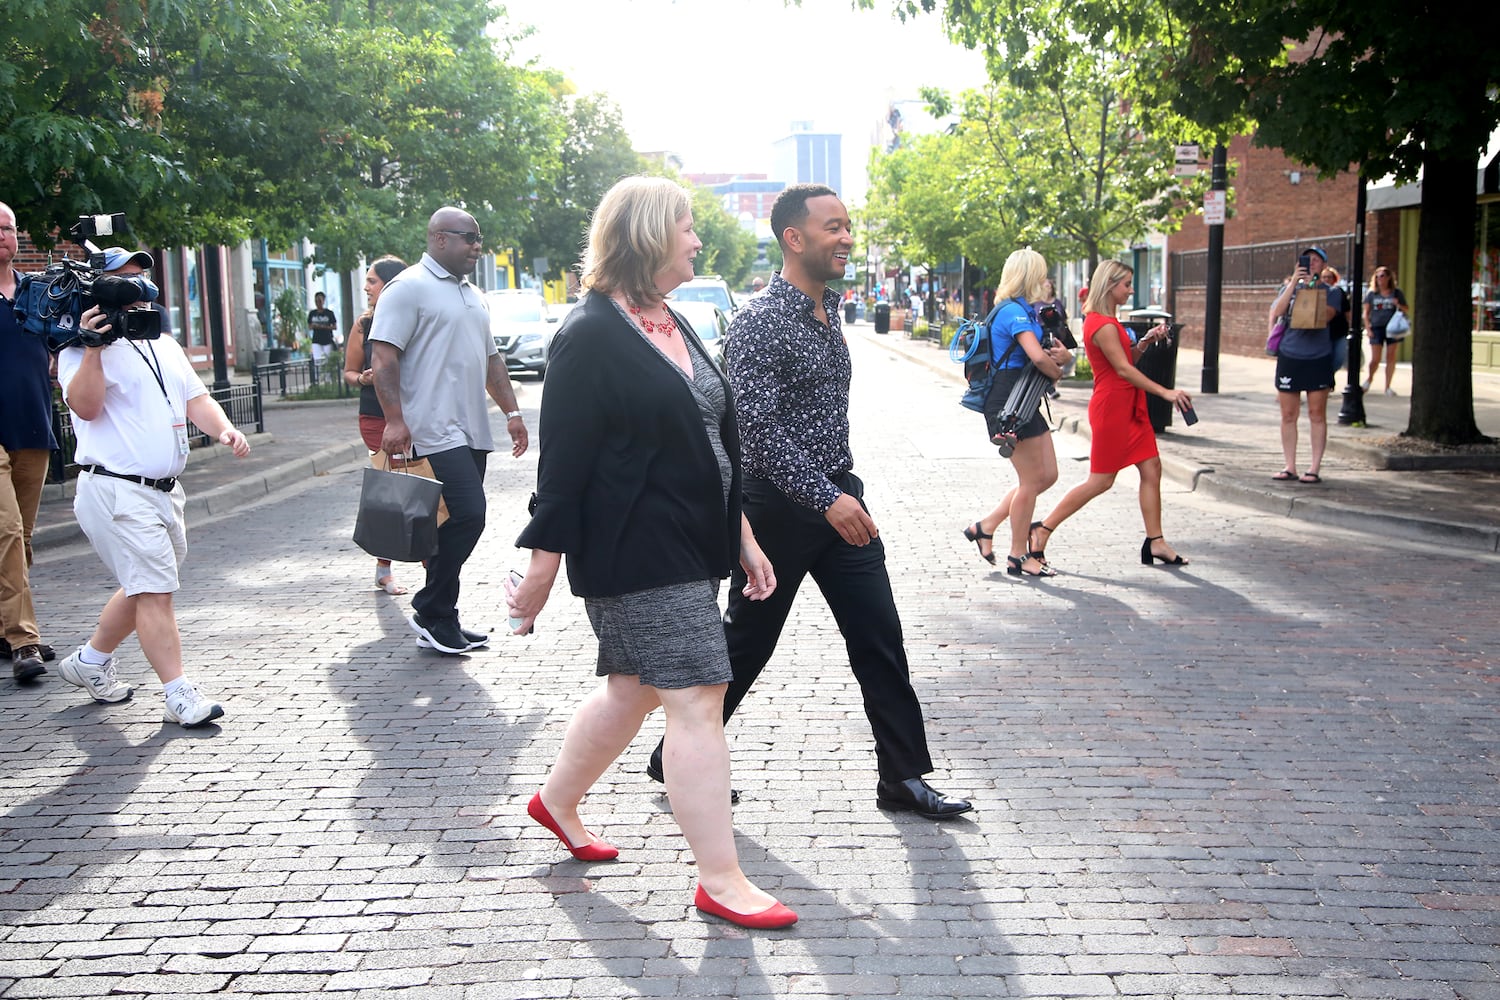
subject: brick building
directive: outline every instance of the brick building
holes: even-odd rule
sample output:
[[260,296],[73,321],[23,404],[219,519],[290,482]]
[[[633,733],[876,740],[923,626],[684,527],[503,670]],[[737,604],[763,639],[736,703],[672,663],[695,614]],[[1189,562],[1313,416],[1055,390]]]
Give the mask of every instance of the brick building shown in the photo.
[[[1358,178],[1352,170],[1320,182],[1314,172],[1287,158],[1280,150],[1254,147],[1249,136],[1238,137],[1229,144],[1231,212],[1225,223],[1220,345],[1223,353],[1261,355],[1267,332],[1267,311],[1278,289],[1294,269],[1299,248],[1314,243],[1329,250],[1330,263],[1346,280],[1351,279]],[[1208,226],[1199,217],[1191,217],[1168,240],[1168,308],[1183,325],[1182,343],[1202,348]],[[1367,209],[1364,274],[1367,278],[1377,262],[1394,266],[1399,276],[1412,274],[1402,267],[1402,208],[1384,211]],[[1403,279],[1403,289],[1411,299],[1412,283]]]

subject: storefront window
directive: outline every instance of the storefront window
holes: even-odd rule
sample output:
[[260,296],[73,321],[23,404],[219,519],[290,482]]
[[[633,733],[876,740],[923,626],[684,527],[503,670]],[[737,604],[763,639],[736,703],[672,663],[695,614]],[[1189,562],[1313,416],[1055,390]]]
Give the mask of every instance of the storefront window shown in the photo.
[[1475,257],[1471,295],[1475,330],[1500,331],[1500,273],[1500,222],[1500,200],[1480,201],[1478,207]]
[[178,334],[188,347],[206,347],[207,341],[204,326],[201,279],[198,254],[189,250],[186,254],[186,262],[184,286],[185,326]]

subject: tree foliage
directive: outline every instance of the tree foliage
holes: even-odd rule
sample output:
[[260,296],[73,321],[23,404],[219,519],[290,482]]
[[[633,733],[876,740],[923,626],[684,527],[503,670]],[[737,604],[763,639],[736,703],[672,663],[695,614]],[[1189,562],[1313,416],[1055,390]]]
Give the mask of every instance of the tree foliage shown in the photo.
[[[1409,434],[1453,445],[1481,438],[1473,417],[1469,300],[1474,234],[1475,166],[1500,118],[1495,92],[1500,83],[1500,63],[1462,50],[1460,38],[1494,38],[1500,25],[1500,10],[1493,6],[1417,10],[1403,0],[1371,0],[1356,6],[1336,0],[1162,0],[1153,4],[1121,5],[1110,0],[1042,0],[1024,5],[1007,0],[945,0],[941,12],[956,39],[984,51],[991,66],[1022,86],[1082,48],[1128,55],[1122,92],[1140,106],[1150,132],[1188,139],[1191,128],[1216,141],[1253,130],[1257,144],[1277,148],[1328,176],[1353,168],[1372,180],[1391,174],[1406,182],[1424,176],[1414,312],[1418,318]],[[936,0],[896,0],[902,14],[936,11]]]
[[[1076,48],[1025,75],[1023,84],[999,72],[986,88],[961,95],[959,124],[953,133],[923,136],[887,154],[874,154],[871,166],[871,210],[877,207],[886,236],[909,259],[936,262],[962,255],[995,271],[1015,248],[1029,245],[1051,260],[1088,258],[1091,269],[1099,258],[1156,230],[1173,230],[1190,207],[1198,181],[1186,186],[1171,176],[1172,144],[1146,135],[1130,103],[1122,98],[1123,59]],[[925,95],[939,117],[952,111],[948,95],[928,90]]]
[[555,97],[567,127],[559,150],[559,168],[551,184],[537,190],[529,224],[521,241],[524,260],[548,259],[547,274],[536,277],[553,279],[575,268],[580,258],[591,214],[608,189],[620,179],[642,171],[644,162],[634,150],[623,127],[620,111],[607,97],[599,94],[576,96],[560,92]]
[[310,233],[318,242],[321,262],[348,268],[357,255],[418,246],[425,216],[442,203],[460,203],[475,213],[488,233],[519,233],[528,213],[524,194],[550,179],[561,129],[543,76],[505,63],[504,41],[485,34],[492,12],[483,0],[342,3],[290,0],[260,6],[197,0],[11,0],[6,23],[13,40],[0,64],[0,164],[20,225],[45,247],[54,228],[81,214],[125,210],[136,238],[159,246],[236,242],[253,234],[283,245]]

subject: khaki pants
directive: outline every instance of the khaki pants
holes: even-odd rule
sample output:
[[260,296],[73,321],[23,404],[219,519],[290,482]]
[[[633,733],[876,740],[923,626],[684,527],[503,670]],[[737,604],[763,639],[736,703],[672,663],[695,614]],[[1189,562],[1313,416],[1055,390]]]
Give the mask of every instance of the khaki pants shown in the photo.
[[0,621],[6,639],[14,649],[40,642],[29,583],[29,570],[32,560],[31,540],[50,457],[47,449],[29,449],[9,451],[0,446]]

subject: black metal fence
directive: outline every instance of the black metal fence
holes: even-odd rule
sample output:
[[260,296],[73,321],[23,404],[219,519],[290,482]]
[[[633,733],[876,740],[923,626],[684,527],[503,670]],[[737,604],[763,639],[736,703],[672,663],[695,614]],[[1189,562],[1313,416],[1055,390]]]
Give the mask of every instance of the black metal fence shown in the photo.
[[[1296,258],[1300,251],[1311,245],[1321,246],[1329,252],[1328,264],[1345,276],[1349,271],[1354,251],[1353,233],[1334,236],[1311,237],[1293,241],[1226,247],[1223,251],[1223,285],[1228,286],[1276,287],[1283,283],[1296,267]],[[1177,288],[1202,288],[1206,286],[1207,250],[1174,253],[1172,266],[1173,282]]]
[[[210,390],[210,394],[217,400],[235,426],[245,433],[262,433],[265,429],[262,391],[258,382],[246,385],[235,385],[224,389]],[[76,440],[70,412],[61,399],[55,399],[53,410],[53,429],[59,448],[52,453],[47,479],[48,483],[59,483],[77,476],[77,465],[75,461]],[[187,427],[190,447],[196,448],[208,446],[213,443],[208,435],[190,422]]]
[[337,397],[350,397],[353,391],[341,378],[342,365],[337,360],[331,364],[326,358],[323,362],[307,359],[296,361],[276,362],[253,366],[252,379],[266,396],[274,395],[280,398],[304,394],[321,385],[331,386]]

